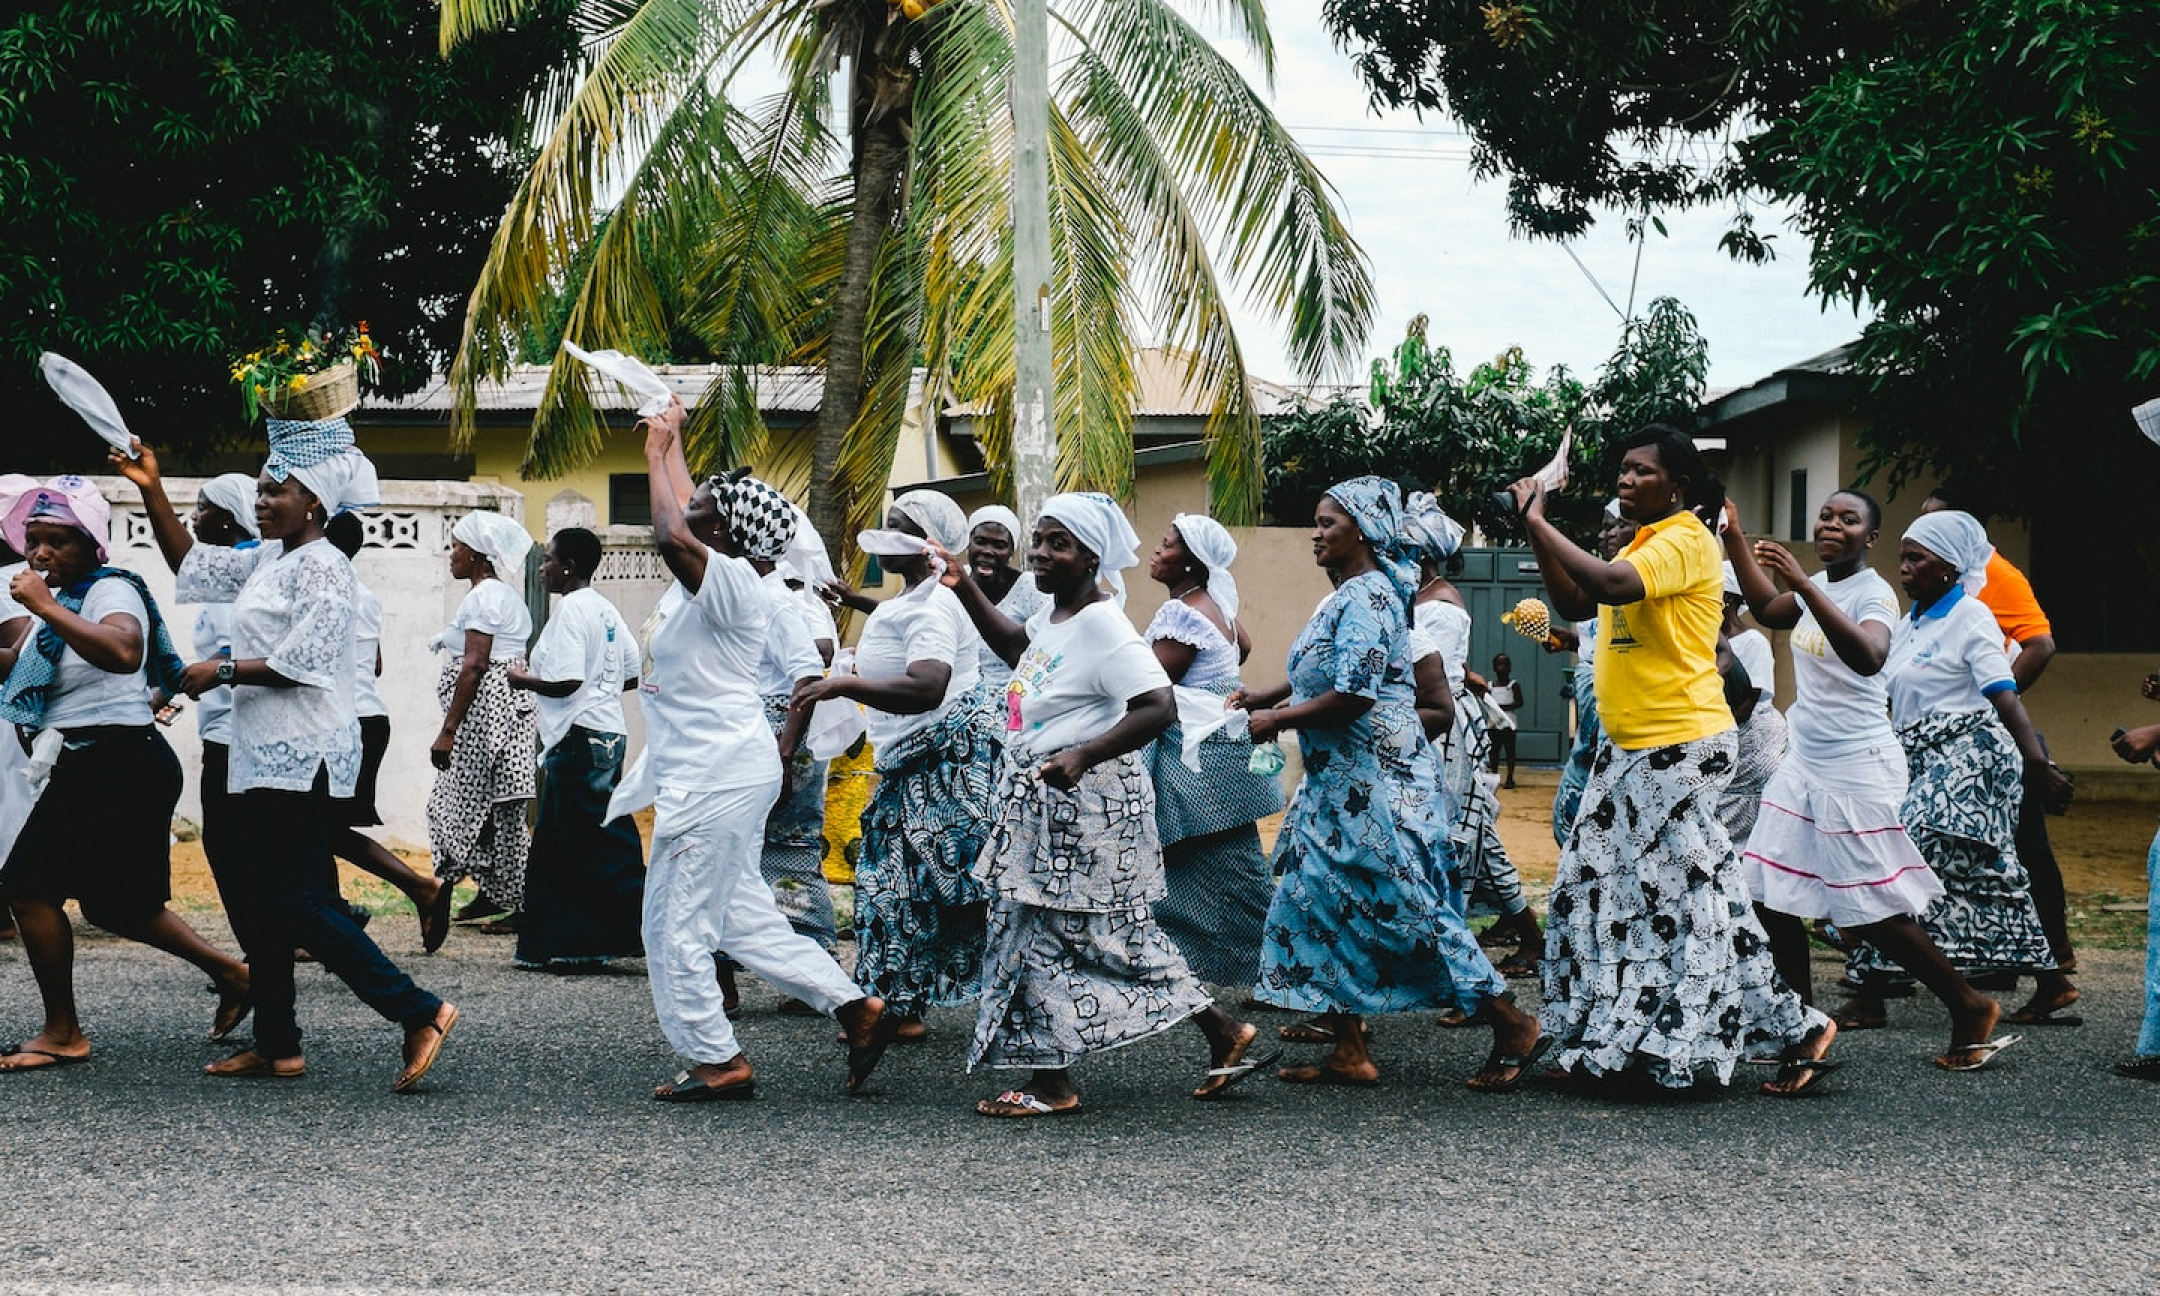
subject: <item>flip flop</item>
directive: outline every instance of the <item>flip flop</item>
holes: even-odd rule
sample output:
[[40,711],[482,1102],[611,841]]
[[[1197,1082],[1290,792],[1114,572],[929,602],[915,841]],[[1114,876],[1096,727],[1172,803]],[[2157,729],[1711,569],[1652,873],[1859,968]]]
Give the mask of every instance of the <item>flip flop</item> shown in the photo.
[[1470,1083],[1478,1077],[1472,1076],[1465,1086],[1477,1092],[1502,1094],[1514,1092],[1527,1081],[1536,1065],[1554,1045],[1554,1038],[1548,1034],[1541,1034],[1528,1052],[1518,1056],[1490,1056],[1477,1075],[1504,1068],[1512,1068],[1514,1073],[1509,1079],[1482,1085]]
[[[976,1109],[979,1115],[1001,1119],[1029,1119],[1047,1116],[1066,1116],[1077,1114],[1082,1108],[1077,1101],[1069,1107],[1054,1107],[1033,1094],[1018,1090],[1010,1090],[979,1102]],[[1009,1110],[992,1110],[1003,1107]]]
[[1888,1021],[1887,1014],[1870,1014],[1857,1011],[1849,1003],[1830,1016],[1840,1031],[1875,1030],[1887,1029]]
[[[1282,1058],[1284,1050],[1278,1045],[1256,1058],[1234,1062],[1207,1070],[1204,1079],[1210,1081],[1220,1078],[1222,1082],[1209,1089],[1204,1084],[1202,1089],[1194,1091],[1191,1096],[1197,1100],[1210,1101],[1218,1097],[1262,1067],[1273,1065]],[[1259,1042],[1256,1034],[1253,1044]]]
[[2000,1053],[2021,1041],[2022,1035],[2007,1035],[1997,1037],[1985,1043],[1955,1046],[1948,1054],[1934,1059],[1934,1064],[1944,1070],[1960,1072],[1977,1072],[1988,1068]]
[[2160,1081],[2160,1055],[2133,1058],[2114,1064],[2112,1069],[2116,1074],[2128,1078],[2150,1081]]
[[2006,1015],[2001,1019],[2004,1024],[2074,1027],[2081,1026],[2085,1020],[2081,1015],[2071,1010],[2079,1000],[2073,991],[2069,999],[2042,1007],[2029,1003]]
[[82,1064],[89,1061],[89,1055],[75,1056],[61,1054],[20,1043],[0,1047],[0,1056],[19,1055],[44,1058],[49,1060],[28,1065],[0,1066],[0,1073],[10,1074],[44,1070]]
[[684,1070],[666,1085],[656,1088],[653,1095],[656,1101],[675,1103],[748,1100],[754,1096],[755,1078],[719,1085],[711,1085],[697,1081],[690,1071]]
[[[1795,1099],[1818,1092],[1821,1077],[1839,1069],[1841,1062],[1824,1058],[1748,1059],[1751,1063],[1776,1065],[1780,1068],[1777,1080],[1764,1082],[1759,1091],[1764,1095],[1784,1099]],[[1795,1089],[1779,1089],[1772,1086],[1804,1077],[1808,1078]]]
[[1506,979],[1537,979],[1540,975],[1540,968],[1536,962],[1517,956],[1510,956],[1497,963],[1494,968]]
[[239,1079],[268,1079],[287,1080],[304,1078],[307,1072],[305,1058],[287,1059],[271,1059],[263,1056],[252,1049],[245,1049],[204,1067],[204,1074],[214,1078]]

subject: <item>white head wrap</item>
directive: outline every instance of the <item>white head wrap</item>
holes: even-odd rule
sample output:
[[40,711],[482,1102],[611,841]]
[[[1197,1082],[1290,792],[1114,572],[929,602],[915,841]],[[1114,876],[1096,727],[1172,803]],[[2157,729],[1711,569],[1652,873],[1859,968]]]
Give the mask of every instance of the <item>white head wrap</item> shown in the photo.
[[1238,551],[1237,545],[1225,527],[1207,515],[1179,513],[1171,521],[1179,533],[1186,549],[1206,570],[1205,588],[1227,621],[1235,622],[1239,606],[1238,589],[1230,569]]
[[328,515],[379,505],[380,489],[375,467],[355,446],[350,424],[341,416],[324,421],[295,421],[271,418],[265,422],[270,451],[263,470],[278,482],[296,477],[322,503]]
[[1982,524],[1969,513],[1953,510],[1940,510],[1923,514],[1908,527],[1903,537],[1932,552],[1957,570],[1960,585],[1967,594],[1977,594],[1986,583],[1986,568],[1995,551]]
[[957,556],[966,548],[969,532],[966,513],[948,496],[935,490],[919,489],[906,492],[895,498],[891,508],[907,517],[923,529],[926,536]]
[[532,538],[521,523],[500,512],[477,510],[467,514],[454,525],[451,536],[488,560],[497,577],[513,584],[520,584],[524,577],[524,560],[533,543]]
[[791,503],[796,519],[795,532],[778,562],[787,576],[815,589],[835,578],[836,574],[823,540],[806,514]]
[[1017,515],[1014,511],[998,503],[980,507],[966,518],[968,536],[972,540],[973,533],[984,524],[995,524],[1007,532],[1016,554],[1024,550],[1027,538]]
[[257,487],[256,479],[241,473],[227,473],[212,479],[203,485],[198,495],[201,501],[226,511],[253,538],[260,540],[261,533],[255,510]]
[[1621,515],[1621,503],[1616,497],[1608,500],[1603,511],[1606,519],[1618,519]]
[[1723,581],[1723,594],[1728,597],[1739,597],[1743,594],[1734,565],[1729,560],[1722,563]]
[[1079,542],[1098,557],[1098,576],[1121,608],[1127,601],[1122,572],[1138,563],[1138,537],[1118,503],[1099,491],[1057,494],[1044,503],[1037,520],[1056,520],[1072,532]]

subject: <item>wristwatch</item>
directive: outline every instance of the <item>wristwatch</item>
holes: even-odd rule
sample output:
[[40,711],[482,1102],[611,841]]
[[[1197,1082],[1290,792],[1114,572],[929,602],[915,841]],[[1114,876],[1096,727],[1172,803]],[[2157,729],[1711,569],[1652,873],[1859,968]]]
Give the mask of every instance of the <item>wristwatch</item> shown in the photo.
[[230,684],[235,681],[237,673],[236,661],[228,657],[219,660],[215,669],[215,680],[221,684]]

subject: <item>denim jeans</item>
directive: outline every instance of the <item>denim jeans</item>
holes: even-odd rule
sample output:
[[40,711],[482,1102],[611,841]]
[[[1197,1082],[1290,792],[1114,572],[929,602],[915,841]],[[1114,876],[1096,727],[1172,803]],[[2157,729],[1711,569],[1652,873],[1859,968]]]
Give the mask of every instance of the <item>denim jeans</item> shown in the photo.
[[330,841],[343,821],[327,791],[327,774],[320,774],[314,787],[306,793],[259,789],[234,796],[225,854],[235,883],[226,899],[235,933],[249,957],[256,1051],[271,1059],[299,1056],[301,1035],[295,1010],[294,950],[303,947],[377,1013],[408,1030],[430,1023],[443,1001],[418,987],[353,922],[340,894]]
[[2148,922],[2144,1014],[2136,1052],[2143,1057],[2160,1056],[2160,835],[2156,835],[2148,854]]

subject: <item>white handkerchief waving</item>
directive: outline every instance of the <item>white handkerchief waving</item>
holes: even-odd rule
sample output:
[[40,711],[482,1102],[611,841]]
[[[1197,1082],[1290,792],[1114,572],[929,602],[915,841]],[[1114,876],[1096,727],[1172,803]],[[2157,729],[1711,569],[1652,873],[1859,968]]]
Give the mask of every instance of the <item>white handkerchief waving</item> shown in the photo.
[[39,366],[44,379],[59,398],[84,420],[97,435],[115,449],[134,459],[131,435],[113,399],[103,386],[84,369],[64,357],[48,351],[40,354]]
[[639,415],[650,418],[666,410],[673,392],[667,381],[638,359],[613,349],[588,351],[565,339],[562,344],[564,351],[601,374],[615,381],[642,399],[636,408]]
[[1238,738],[1249,737],[1249,713],[1241,709],[1228,708],[1224,696],[1210,691],[1181,685],[1172,689],[1182,733],[1181,762],[1196,774],[1202,770],[1198,752],[1202,742],[1219,730]]

